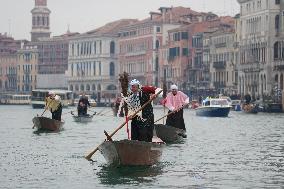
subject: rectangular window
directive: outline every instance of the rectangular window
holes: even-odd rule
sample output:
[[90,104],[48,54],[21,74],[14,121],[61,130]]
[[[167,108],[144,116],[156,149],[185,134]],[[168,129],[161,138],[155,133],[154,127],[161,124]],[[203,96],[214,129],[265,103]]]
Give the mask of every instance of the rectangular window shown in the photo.
[[173,38],[174,41],[180,41],[180,33],[174,33]]
[[99,62],[99,76],[101,76],[101,70],[102,72],[101,67],[101,62]]
[[188,56],[188,48],[183,48],[182,51],[182,55],[184,56]]
[[159,27],[157,27],[156,30],[156,32],[159,32],[157,33],[161,32],[161,28]]
[[182,32],[181,35],[181,39],[188,39],[188,33],[186,32]]
[[280,0],[275,0],[275,4],[278,4],[276,5],[280,4]]

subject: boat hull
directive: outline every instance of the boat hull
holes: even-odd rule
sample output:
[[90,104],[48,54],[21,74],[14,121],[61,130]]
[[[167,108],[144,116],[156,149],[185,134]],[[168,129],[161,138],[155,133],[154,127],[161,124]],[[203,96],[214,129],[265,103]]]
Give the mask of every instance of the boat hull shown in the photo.
[[200,107],[196,109],[196,114],[197,116],[214,117],[228,117],[228,115],[230,111],[231,108],[229,107]]
[[251,104],[243,104],[242,109],[244,113],[253,114],[257,114],[259,110],[258,111],[258,106]]
[[34,117],[32,121],[33,121],[34,125],[38,130],[42,130],[57,131],[61,130],[64,123],[64,122],[59,121],[45,117]]
[[165,145],[160,143],[151,143],[142,141],[130,140],[122,140],[120,141],[106,141],[101,145],[99,147],[100,152],[102,153],[108,163],[108,164],[116,166],[150,166],[158,162],[160,159],[162,155],[162,150]]
[[180,141],[184,138],[186,138],[186,131],[182,129],[176,128],[174,127],[161,124],[157,124],[153,125],[155,126],[156,135],[165,142],[167,143],[171,143]]
[[88,122],[92,122],[93,116],[94,115],[84,116],[78,116],[74,115],[72,116],[75,122],[85,122],[83,123]]

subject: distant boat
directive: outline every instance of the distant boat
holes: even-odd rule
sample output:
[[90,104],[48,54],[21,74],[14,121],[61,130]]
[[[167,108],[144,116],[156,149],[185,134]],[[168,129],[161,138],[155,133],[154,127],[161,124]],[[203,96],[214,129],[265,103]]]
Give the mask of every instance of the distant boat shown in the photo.
[[0,100],[0,104],[15,105],[27,105],[31,103],[31,95],[14,94],[6,94],[2,95],[2,96]]
[[241,100],[232,100],[231,104],[232,108],[232,110],[237,111],[241,111]]
[[95,115],[88,115],[90,114],[84,115],[75,115],[72,111],[71,113],[73,118],[75,122],[80,122],[84,123],[88,122],[92,122],[92,120],[94,116]]
[[36,90],[32,90],[31,100],[31,104],[33,108],[43,108],[45,107],[45,103],[46,97],[48,97],[49,92],[53,92],[61,97],[61,102],[63,106],[63,107],[67,107],[73,103],[72,96],[73,96],[72,91],[52,89],[51,90],[45,89],[34,89]]
[[249,103],[251,104],[243,104],[242,107],[243,112],[251,114],[255,114],[259,112],[258,108],[259,107],[255,104]]
[[156,124],[154,125],[157,137],[158,137],[164,141],[164,142],[168,143],[172,143],[180,141],[182,141],[182,139],[187,137],[186,135],[186,131],[182,129],[176,128],[171,126],[160,124]]
[[102,144],[99,147],[100,152],[101,152],[106,160],[107,160],[108,164],[115,166],[150,166],[158,162],[162,156],[162,152],[163,148],[165,145],[164,143],[148,142],[132,140],[121,140],[119,141],[106,141]]
[[45,117],[41,117],[37,116],[32,119],[32,120],[34,124],[34,128],[35,127],[39,130],[44,130],[55,131],[59,131],[61,130],[63,125],[64,125],[64,122],[60,121]]
[[227,99],[213,98],[208,98],[208,97],[202,102],[202,106],[199,107],[195,109],[197,117],[198,116],[213,117],[227,117],[230,111],[231,107],[228,102]]

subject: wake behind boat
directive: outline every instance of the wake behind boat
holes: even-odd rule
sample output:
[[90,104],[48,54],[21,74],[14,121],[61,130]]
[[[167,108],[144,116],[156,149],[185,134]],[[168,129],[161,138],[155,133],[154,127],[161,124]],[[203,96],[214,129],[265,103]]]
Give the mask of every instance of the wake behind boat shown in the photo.
[[186,131],[182,129],[176,128],[171,126],[160,124],[156,124],[154,125],[157,137],[158,137],[164,141],[164,142],[168,143],[172,143],[177,142],[182,140],[182,139],[187,137],[186,135]]
[[198,116],[215,117],[227,117],[230,111],[231,107],[226,99],[212,98],[208,98],[208,97],[202,102],[202,106],[197,108],[196,109],[196,115]]
[[162,156],[162,152],[163,148],[165,145],[164,143],[152,142],[148,142],[133,140],[121,140],[119,141],[106,141],[104,142],[98,147],[100,151],[103,155],[108,163],[109,164],[115,166],[150,166],[158,162]]
[[34,124],[34,128],[35,127],[39,130],[44,130],[55,131],[59,131],[63,128],[64,122],[60,121],[45,117],[41,117],[37,116],[32,119],[32,120]]

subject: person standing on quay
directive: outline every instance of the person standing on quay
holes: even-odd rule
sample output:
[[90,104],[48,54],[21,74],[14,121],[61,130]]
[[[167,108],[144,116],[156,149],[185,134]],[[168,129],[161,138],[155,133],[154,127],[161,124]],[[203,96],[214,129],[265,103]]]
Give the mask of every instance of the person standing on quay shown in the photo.
[[181,129],[186,130],[183,115],[183,106],[189,103],[189,98],[187,95],[180,91],[178,91],[178,87],[175,85],[171,85],[171,92],[167,94],[165,105],[169,110],[169,113],[173,111],[179,110],[178,111],[172,114],[167,116],[166,125],[167,125]]

